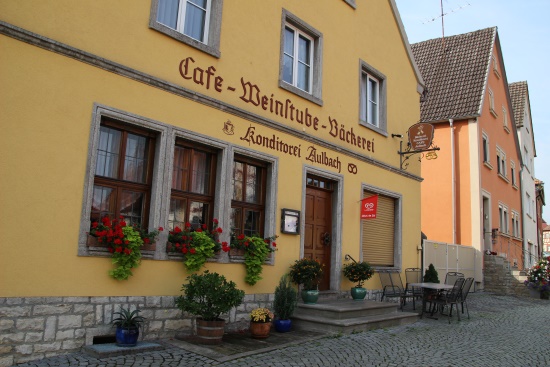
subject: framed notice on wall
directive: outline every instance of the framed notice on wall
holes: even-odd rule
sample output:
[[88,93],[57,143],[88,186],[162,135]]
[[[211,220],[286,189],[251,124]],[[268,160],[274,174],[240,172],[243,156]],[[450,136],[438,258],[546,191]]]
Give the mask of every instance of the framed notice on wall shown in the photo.
[[282,209],[281,222],[281,232],[287,234],[299,234],[300,222],[300,211],[288,209]]

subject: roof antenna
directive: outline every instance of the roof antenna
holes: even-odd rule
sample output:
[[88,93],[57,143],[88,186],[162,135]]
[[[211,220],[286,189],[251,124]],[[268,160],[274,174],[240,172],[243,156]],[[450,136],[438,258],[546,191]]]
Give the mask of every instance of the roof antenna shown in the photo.
[[443,54],[445,51],[445,42],[444,25],[444,17],[445,15],[443,9],[443,0],[440,0],[441,14],[442,35],[442,46]]

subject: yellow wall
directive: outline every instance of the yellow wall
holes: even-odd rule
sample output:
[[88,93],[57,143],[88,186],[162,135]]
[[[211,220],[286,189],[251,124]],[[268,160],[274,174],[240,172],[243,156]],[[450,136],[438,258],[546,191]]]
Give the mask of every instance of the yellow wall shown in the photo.
[[[366,152],[331,137],[327,130],[306,128],[303,135],[321,138],[335,146],[329,153],[340,156],[344,178],[342,254],[358,255],[360,243],[359,200],[363,183],[403,194],[403,268],[420,265],[416,249],[420,236],[420,181],[371,165],[339,152],[338,147],[350,149],[399,169],[398,140],[391,138],[391,133],[403,133],[419,116],[417,80],[408,58],[388,1],[372,1],[354,10],[343,2],[320,6],[314,1],[224,2],[221,43],[221,58],[217,59],[148,28],[150,2],[96,1],[75,4],[71,1],[7,1],[0,4],[0,20],[213,98],[300,131],[301,127],[239,99],[236,92],[217,92],[181,78],[178,68],[181,59],[191,56],[202,69],[212,65],[228,84],[239,88],[241,77],[259,85],[264,93],[280,100],[291,99],[298,108],[306,109],[326,122],[330,116],[375,142],[375,152]],[[290,144],[301,144],[304,150],[309,142],[228,113],[55,53],[0,34],[0,84],[8,87],[0,90],[0,105],[3,133],[0,137],[1,200],[0,223],[0,296],[177,295],[186,275],[182,263],[175,261],[144,260],[129,281],[115,281],[106,276],[111,264],[109,258],[76,256],[93,105],[99,104],[217,138],[238,146],[244,146],[240,139],[246,128],[252,125],[263,135],[276,134]],[[323,32],[324,39],[322,107],[277,87],[282,7]],[[358,126],[358,98],[359,58],[381,71],[388,77],[388,138]],[[244,265],[207,263],[207,268],[225,274],[249,293],[271,293],[288,266],[300,255],[300,237],[281,234],[274,266],[264,266],[263,280],[253,287],[244,285]],[[279,214],[282,207],[301,208],[302,167],[309,163],[303,154],[300,158],[287,156],[262,147],[252,146],[255,150],[279,157],[278,197],[276,229],[280,228]],[[229,119],[234,123],[236,134],[229,137],[221,132],[222,124]],[[420,164],[412,162],[407,173],[420,175]],[[358,165],[358,175],[347,173],[347,163]],[[365,286],[376,287],[378,279],[373,279]]]

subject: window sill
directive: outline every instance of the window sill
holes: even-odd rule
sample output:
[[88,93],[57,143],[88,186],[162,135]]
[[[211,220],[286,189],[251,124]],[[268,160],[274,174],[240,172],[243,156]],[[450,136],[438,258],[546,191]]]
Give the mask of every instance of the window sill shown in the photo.
[[510,133],[510,128],[509,130],[508,126],[504,125],[504,130],[508,133]]
[[386,137],[388,137],[389,134],[383,129],[379,127],[373,125],[362,120],[359,120],[359,124],[362,126],[371,130]]
[[490,108],[490,112],[496,119],[498,116],[498,115],[494,109],[492,108]]
[[316,97],[316,96],[298,88],[280,79],[279,83],[279,87],[288,91],[320,106],[323,106],[323,102],[321,98]]
[[160,23],[155,21],[150,23],[150,28],[155,30],[165,35],[197,49],[217,58],[220,58],[221,56],[219,49],[200,42]]
[[493,166],[491,165],[489,161],[484,161],[483,164],[488,168],[491,170],[493,170]]
[[514,183],[513,182],[512,186],[514,189],[519,190],[519,187]]
[[508,178],[503,175],[500,173],[498,173],[498,176],[503,180],[508,183],[509,183],[509,182]]

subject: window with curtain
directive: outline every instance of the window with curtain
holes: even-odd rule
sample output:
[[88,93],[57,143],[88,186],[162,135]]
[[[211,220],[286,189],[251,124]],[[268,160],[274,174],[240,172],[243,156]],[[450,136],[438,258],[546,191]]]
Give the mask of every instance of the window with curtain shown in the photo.
[[104,215],[117,220],[121,215],[128,224],[141,226],[146,229],[148,222],[148,213],[150,198],[155,138],[155,134],[138,128],[130,127],[112,120],[103,120],[100,128],[94,179],[90,220],[99,222]]
[[172,185],[168,225],[171,231],[177,226],[183,228],[188,221],[194,228],[198,228],[201,224],[211,225],[214,199],[216,163],[217,161],[217,152],[212,148],[199,146],[182,140],[178,140],[174,148],[174,156],[172,172]]
[[266,165],[261,162],[250,160],[245,157],[236,157],[233,166],[232,184],[233,190],[230,219],[230,225],[233,237],[242,234],[249,236],[258,235],[263,236],[263,223],[265,216],[266,170]]
[[193,47],[216,57],[220,57],[221,22],[222,18],[223,0],[152,0],[149,24],[150,28],[154,29],[187,45]]

